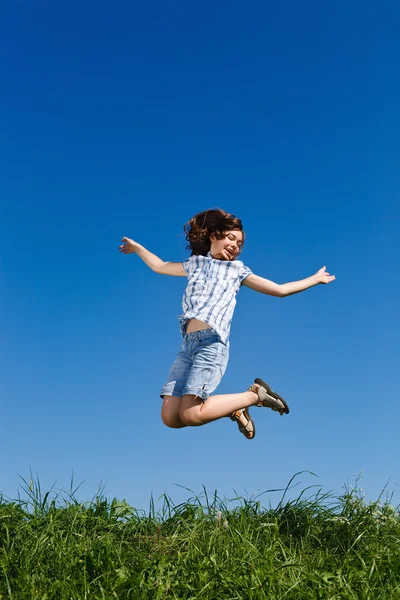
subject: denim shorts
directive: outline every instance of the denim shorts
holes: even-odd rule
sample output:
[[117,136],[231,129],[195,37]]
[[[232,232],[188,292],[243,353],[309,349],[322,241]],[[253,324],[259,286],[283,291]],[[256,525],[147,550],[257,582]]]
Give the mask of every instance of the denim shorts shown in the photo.
[[161,397],[168,395],[178,397],[189,394],[195,395],[204,400],[213,392],[220,382],[225,372],[229,356],[229,345],[224,344],[215,330],[210,329],[188,333],[184,335],[181,349],[169,373],[167,380],[160,393]]

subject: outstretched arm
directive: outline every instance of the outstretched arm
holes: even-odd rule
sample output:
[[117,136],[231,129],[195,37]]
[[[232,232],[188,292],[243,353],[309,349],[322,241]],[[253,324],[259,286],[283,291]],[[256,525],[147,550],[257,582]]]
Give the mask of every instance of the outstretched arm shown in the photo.
[[118,249],[124,254],[136,253],[145,263],[150,268],[157,273],[175,276],[187,276],[181,262],[166,262],[161,259],[138,243],[131,239],[123,236],[122,240],[123,244]]
[[334,275],[330,275],[326,270],[326,267],[322,267],[315,275],[305,279],[293,282],[282,284],[278,284],[256,275],[252,274],[250,275],[244,280],[242,285],[246,286],[259,292],[273,296],[282,297],[288,296],[305,290],[319,284],[326,284],[336,279]]

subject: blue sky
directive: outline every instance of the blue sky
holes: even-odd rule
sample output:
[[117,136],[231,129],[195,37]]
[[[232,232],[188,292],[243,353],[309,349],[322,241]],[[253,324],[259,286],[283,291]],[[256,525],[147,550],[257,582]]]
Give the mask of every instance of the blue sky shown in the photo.
[[[228,497],[284,487],[295,472],[308,470],[319,476],[302,475],[300,487],[315,484],[338,493],[361,472],[368,497],[376,498],[386,483],[399,502],[398,421],[398,339],[399,134],[399,7],[392,2],[280,3],[172,3],[34,2],[23,1],[2,7],[1,37],[0,152],[1,203],[0,244],[2,403],[0,450],[2,456],[0,489],[7,497],[16,497],[22,476],[38,475],[43,488],[68,488],[72,473],[82,501],[93,497],[101,484],[107,497],[124,498],[136,508],[146,508],[152,493],[156,499],[165,492],[180,502],[189,494],[176,484],[201,492],[202,486]],[[287,399],[292,413],[282,418],[268,410],[253,409],[258,435],[247,442],[227,418],[201,428],[170,430],[160,423],[158,394],[180,345],[178,318],[185,280],[153,274],[136,256],[122,256],[117,250],[123,235],[135,239],[166,260],[182,260],[187,256],[182,226],[194,213],[217,205],[241,217],[248,237],[242,259],[255,273],[281,283],[310,276],[325,264],[337,281],[282,300],[244,289],[240,291],[231,337],[231,360],[218,392],[244,391],[255,377],[262,377]]]

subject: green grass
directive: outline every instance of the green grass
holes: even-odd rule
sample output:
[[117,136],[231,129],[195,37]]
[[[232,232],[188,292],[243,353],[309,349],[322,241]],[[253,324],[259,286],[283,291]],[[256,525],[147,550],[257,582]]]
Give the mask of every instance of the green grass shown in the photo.
[[91,503],[79,503],[72,494],[42,494],[38,481],[26,485],[26,500],[0,500],[0,599],[31,600],[179,599],[242,600],[262,599],[283,600],[393,600],[400,599],[400,512],[387,501],[366,502],[358,489],[348,489],[339,497],[305,489],[296,500],[288,500],[285,492],[276,508],[263,508],[258,499],[237,498],[229,502],[222,500],[215,494],[210,498],[205,491],[182,504],[174,505],[169,497],[164,496],[162,508],[156,512],[152,502],[148,513],[136,511],[124,501],[107,501],[101,494]]

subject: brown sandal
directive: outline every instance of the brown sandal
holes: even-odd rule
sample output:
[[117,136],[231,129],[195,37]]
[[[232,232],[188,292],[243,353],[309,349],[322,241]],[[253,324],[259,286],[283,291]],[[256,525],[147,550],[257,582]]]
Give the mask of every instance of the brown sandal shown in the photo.
[[[244,408],[245,409],[240,409],[234,412],[230,417],[231,420],[237,422],[239,430],[246,438],[250,440],[254,438],[256,430],[255,429],[255,425],[253,420],[248,409]],[[239,419],[243,414],[247,420],[246,425],[243,425]]]
[[268,407],[275,411],[279,412],[282,414],[289,414],[289,409],[288,405],[284,399],[270,388],[270,387],[266,382],[259,378],[256,378],[253,382],[259,386],[259,387],[253,384],[247,389],[256,393],[259,399],[256,406],[261,407]]

